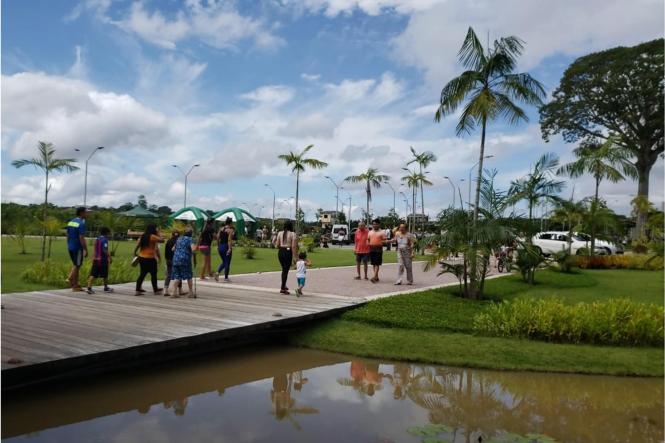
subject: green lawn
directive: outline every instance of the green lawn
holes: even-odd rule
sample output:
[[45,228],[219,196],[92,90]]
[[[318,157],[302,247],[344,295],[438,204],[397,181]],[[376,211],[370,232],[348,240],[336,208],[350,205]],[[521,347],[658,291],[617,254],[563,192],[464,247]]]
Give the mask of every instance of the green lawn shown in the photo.
[[[473,317],[491,304],[492,300],[476,301],[463,299],[454,295],[456,287],[439,289],[378,300],[343,314],[339,319],[330,320],[295,337],[294,344],[316,348],[365,356],[475,367],[609,374],[662,376],[663,372],[663,348],[606,347],[585,345],[555,344],[535,341],[475,336],[472,329]],[[613,297],[626,297],[635,301],[663,305],[663,271],[601,270],[586,270],[576,274],[564,274],[552,271],[543,271],[536,275],[540,284],[532,286],[526,284],[517,276],[488,280],[486,284],[487,293],[493,300],[526,297],[557,297],[571,303],[601,300]]]
[[[20,249],[17,243],[10,238],[2,236],[2,249],[1,271],[2,280],[0,289],[3,293],[12,292],[21,292],[45,289],[49,288],[43,285],[24,282],[20,277],[22,271],[33,263],[40,260],[41,252],[41,240],[37,238],[26,238],[26,254],[20,254]],[[232,274],[274,271],[280,270],[276,250],[264,248],[256,248],[256,258],[249,260],[244,258],[239,249],[234,252],[231,270]],[[336,247],[326,249],[320,248],[308,255],[314,268],[354,265],[355,261],[352,250]],[[70,262],[64,237],[53,240],[51,258],[55,261]],[[120,241],[118,245],[116,257],[131,257],[135,245],[134,241]],[[391,263],[396,262],[396,254],[392,251],[384,253],[384,262]],[[220,260],[215,251],[212,261],[214,267],[219,266]],[[164,266],[159,267],[159,277],[163,279],[164,271]]]

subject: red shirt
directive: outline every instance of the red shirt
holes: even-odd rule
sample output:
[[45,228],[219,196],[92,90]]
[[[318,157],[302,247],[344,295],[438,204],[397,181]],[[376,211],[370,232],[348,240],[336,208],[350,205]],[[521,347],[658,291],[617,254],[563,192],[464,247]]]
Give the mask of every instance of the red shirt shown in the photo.
[[364,254],[369,253],[370,249],[369,247],[368,240],[369,230],[365,228],[364,230],[358,229],[355,234],[355,244],[354,251],[355,253]]

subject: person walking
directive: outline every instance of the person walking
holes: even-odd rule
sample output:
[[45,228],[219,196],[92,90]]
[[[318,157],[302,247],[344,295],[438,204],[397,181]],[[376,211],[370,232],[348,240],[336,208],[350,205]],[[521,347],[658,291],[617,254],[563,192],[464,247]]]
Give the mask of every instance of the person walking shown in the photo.
[[307,259],[307,255],[304,251],[299,253],[298,257],[298,261],[296,263],[296,276],[298,287],[296,290],[296,296],[300,296],[303,295],[302,289],[304,288],[306,281],[306,273],[307,267],[311,266],[311,262]]
[[135,295],[140,296],[147,291],[142,289],[142,283],[147,274],[150,274],[153,291],[156,296],[163,293],[163,288],[158,288],[157,281],[157,267],[159,255],[157,244],[165,241],[160,235],[156,225],[154,224],[149,224],[138,241],[133,254],[138,257],[140,272],[136,285],[136,291]]
[[[196,298],[196,294],[193,291],[193,272],[192,261],[194,257],[194,252],[197,248],[192,239],[193,232],[191,228],[187,228],[182,236],[179,237],[174,247],[172,274],[172,279],[169,288],[167,288],[171,298],[178,298],[183,295],[188,295],[188,298]],[[182,292],[182,281],[187,280],[189,292]]]
[[214,237],[214,229],[213,225],[214,221],[213,219],[207,219],[198,239],[198,249],[203,257],[203,265],[200,277],[201,280],[206,280],[206,276],[213,276],[211,268],[211,248]]
[[368,237],[369,231],[366,226],[364,221],[361,220],[355,233],[354,238],[354,251],[356,258],[356,263],[357,275],[354,280],[361,280],[361,263],[364,267],[364,279],[368,281],[368,268],[369,254],[370,250]]
[[224,225],[217,235],[218,247],[218,252],[222,260],[220,266],[219,266],[215,275],[215,280],[219,282],[219,276],[223,269],[224,271],[224,282],[228,283],[230,282],[229,278],[230,266],[232,258],[232,252],[234,243],[235,229],[231,218],[227,217]]
[[285,222],[283,231],[279,232],[276,239],[275,245],[278,249],[278,259],[282,268],[281,279],[281,285],[280,294],[290,294],[289,290],[286,284],[290,267],[294,264],[294,259],[297,255],[298,242],[296,234],[293,231],[293,223],[289,220]]
[[386,243],[384,231],[380,229],[380,223],[378,219],[374,219],[373,222],[373,229],[369,232],[368,237],[370,252],[369,250],[370,264],[372,265],[374,274],[370,281],[376,284],[379,280],[379,271],[382,264],[383,248],[384,244]]
[[104,287],[103,291],[107,293],[113,292],[113,289],[108,286],[108,276],[109,266],[112,260],[108,248],[108,236],[110,232],[109,228],[105,227],[101,227],[99,233],[100,234],[95,241],[91,270],[87,284],[87,294],[94,294],[94,290],[92,288],[92,284],[96,278],[102,278],[103,280]]
[[73,292],[84,292],[79,283],[79,271],[84,259],[88,254],[87,245],[85,237],[86,229],[86,218],[89,211],[84,207],[79,207],[76,211],[76,217],[68,222],[67,229],[67,242],[69,255],[72,262],[72,267],[67,279]]
[[387,251],[391,251],[391,246],[392,242],[390,241],[393,237],[392,234],[392,230],[388,227],[387,226],[384,230],[385,237],[386,243],[386,249]]
[[[174,250],[175,245],[180,235],[179,230],[173,230],[170,238],[166,241],[165,248],[164,256],[166,263],[166,276],[164,284],[164,288],[168,288],[172,277],[172,270]],[[168,289],[165,295],[166,297],[168,294]]]
[[414,237],[407,229],[406,223],[401,223],[398,230],[395,234],[395,239],[398,264],[398,278],[394,285],[401,285],[404,272],[406,269],[407,281],[407,285],[412,285],[413,281],[412,262],[415,254],[414,245]]

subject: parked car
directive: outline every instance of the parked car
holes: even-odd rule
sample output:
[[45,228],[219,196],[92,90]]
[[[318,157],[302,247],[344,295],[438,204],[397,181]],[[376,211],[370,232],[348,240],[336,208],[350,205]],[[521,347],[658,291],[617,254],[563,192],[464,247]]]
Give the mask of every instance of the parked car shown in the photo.
[[348,226],[345,224],[337,224],[333,225],[331,234],[332,244],[349,244],[349,238]]
[[[596,249],[601,248],[605,249],[607,255],[620,254],[624,254],[624,249],[622,245],[613,243],[608,241],[596,238],[595,243]],[[590,245],[591,237],[590,235],[583,233],[578,233],[577,231],[574,235],[585,241]]]
[[[536,234],[532,239],[532,242],[535,247],[539,248],[543,255],[551,255],[568,249],[568,232],[564,231],[547,231]],[[570,245],[572,254],[583,254],[591,246],[586,240],[573,234]],[[608,250],[596,244],[596,254],[601,255],[606,255]]]

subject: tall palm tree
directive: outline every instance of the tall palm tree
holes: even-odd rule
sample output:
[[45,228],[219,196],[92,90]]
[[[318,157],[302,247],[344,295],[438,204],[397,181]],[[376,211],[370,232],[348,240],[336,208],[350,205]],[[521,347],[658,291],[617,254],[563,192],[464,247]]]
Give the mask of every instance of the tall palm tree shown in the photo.
[[[516,202],[522,200],[527,201],[528,211],[529,228],[531,231],[533,216],[533,209],[541,201],[546,200],[555,202],[559,200],[558,195],[564,187],[564,182],[553,179],[559,166],[559,160],[557,155],[553,153],[544,153],[537,161],[530,172],[525,177],[512,181],[509,193],[511,195],[510,202]],[[527,242],[531,243],[533,232],[529,232],[527,236]]]
[[[485,49],[472,28],[470,27],[458,55],[459,62],[467,69],[461,75],[448,82],[441,91],[440,105],[435,114],[434,120],[438,122],[444,117],[455,113],[465,100],[468,98],[456,128],[457,135],[469,133],[480,124],[481,130],[481,137],[472,228],[474,232],[477,224],[483,161],[485,157],[485,140],[488,121],[501,118],[512,124],[529,120],[526,114],[514,101],[530,105],[540,106],[545,95],[544,87],[527,73],[514,73],[518,57],[523,52],[524,42],[516,36],[504,37],[494,41],[493,46]],[[472,276],[476,276],[476,258],[471,258]],[[474,278],[471,282],[472,291],[477,288],[477,282]]]
[[585,218],[586,209],[583,202],[575,202],[572,200],[564,200],[558,201],[552,216],[552,220],[560,222],[564,225],[564,229],[568,228],[568,254],[570,255],[572,251],[572,235],[578,228]]
[[[430,151],[425,151],[419,154],[415,150],[411,145],[410,150],[414,158],[411,161],[407,162],[407,166],[415,162],[419,165],[419,171],[421,175],[424,174],[424,169],[437,160],[436,155]],[[421,205],[423,225],[423,231],[424,229],[425,220],[424,203],[424,189],[423,182],[420,183],[421,201]]]
[[46,241],[47,233],[46,229],[47,223],[47,216],[48,194],[50,190],[49,175],[56,172],[71,172],[80,169],[74,165],[76,160],[71,158],[65,159],[60,159],[55,157],[55,149],[52,143],[39,141],[37,147],[39,155],[36,158],[16,160],[12,162],[13,167],[20,168],[30,165],[45,172],[45,197],[42,215],[42,245],[41,260],[44,261],[46,252]]
[[352,183],[366,183],[366,213],[367,221],[368,225],[370,221],[370,204],[372,193],[372,187],[379,189],[382,183],[389,181],[389,176],[379,173],[377,169],[373,168],[369,168],[364,173],[354,176],[349,176],[345,178],[345,181]]
[[296,173],[296,193],[295,197],[296,231],[299,234],[299,219],[298,215],[299,205],[299,175],[304,172],[306,166],[315,169],[322,169],[328,166],[328,163],[312,158],[306,158],[305,156],[315,145],[309,145],[299,153],[295,153],[291,151],[287,154],[278,155],[278,158],[286,162],[287,166],[292,166],[292,172]]
[[635,179],[637,175],[636,167],[629,161],[631,154],[624,148],[618,145],[613,137],[602,143],[593,143],[581,145],[573,151],[577,159],[562,166],[556,173],[567,175],[572,178],[577,178],[587,173],[594,177],[595,183],[594,201],[591,205],[590,217],[591,223],[591,235],[590,255],[595,255],[596,224],[594,219],[599,205],[599,188],[601,181],[606,180],[615,183],[625,179],[625,175]]
[[407,187],[412,188],[412,196],[414,204],[414,210],[412,216],[413,221],[412,224],[414,231],[416,227],[415,210],[415,203],[416,199],[417,191],[420,186],[425,185],[431,186],[432,184],[423,173],[402,168],[409,173],[401,178],[401,180],[406,183]]

